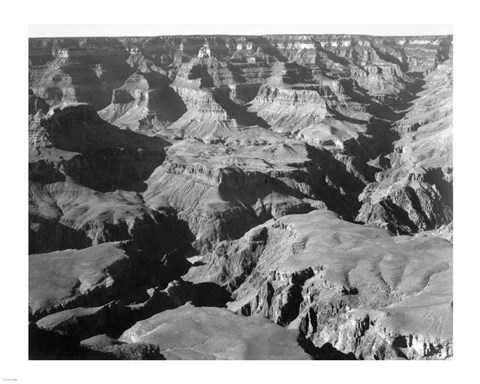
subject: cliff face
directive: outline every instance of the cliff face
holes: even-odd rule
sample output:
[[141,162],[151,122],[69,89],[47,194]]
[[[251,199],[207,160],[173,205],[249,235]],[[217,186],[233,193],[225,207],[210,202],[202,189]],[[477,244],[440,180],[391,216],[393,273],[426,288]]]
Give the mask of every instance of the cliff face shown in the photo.
[[113,89],[119,87],[132,70],[126,62],[128,55],[123,46],[119,41],[113,38],[85,38],[79,39],[70,38],[66,39],[29,39],[29,86],[37,96],[44,98],[48,104],[55,105],[76,102],[87,102],[98,108],[102,108],[108,104]]
[[233,242],[221,242],[205,261],[205,265],[190,268],[187,278],[193,281],[211,281],[226,286],[232,293],[233,301],[227,305],[230,309],[244,315],[261,314],[279,324],[298,330],[318,347],[330,343],[341,352],[354,354],[359,358],[371,359],[400,357],[417,358],[437,358],[451,356],[452,332],[451,326],[452,316],[451,297],[452,261],[451,242],[428,236],[416,238],[390,236],[386,231],[345,222],[328,211],[315,211],[302,215],[290,215],[250,230],[244,237]]
[[185,111],[185,105],[175,92],[169,87],[170,81],[166,76],[159,74],[155,72],[147,73],[136,72],[128,78],[123,86],[113,91],[111,104],[99,112],[100,117],[105,120],[109,121],[120,127],[134,130],[154,132],[170,124],[178,119]]
[[[254,339],[261,336],[258,327],[267,329],[274,358],[305,358],[304,351],[313,358],[449,358],[452,354],[451,315],[451,242],[453,237],[452,86],[452,36],[386,37],[348,35],[277,35],[273,36],[195,36],[29,39],[29,243],[31,275],[30,315],[39,338],[90,339],[85,343],[99,353],[97,344],[107,342],[119,347],[115,354],[128,353],[125,343],[143,356],[160,356],[164,331],[179,318],[182,325],[168,346],[167,358],[248,358],[240,343],[238,353],[221,352],[251,326],[252,332],[247,341],[257,358],[269,356]],[[216,316],[223,318],[214,325],[232,336],[215,339],[210,349],[195,343],[211,334],[203,327]],[[202,318],[198,334],[188,336],[189,314]],[[181,307],[189,301],[198,306],[227,306],[231,311]],[[242,317],[261,314],[291,332],[274,325]],[[62,278],[50,274],[52,265],[59,261]],[[120,341],[98,336],[104,333],[119,335],[125,331]],[[277,340],[287,337],[291,353],[287,353]],[[142,335],[145,328],[156,330],[150,337]]]
[[144,181],[163,159],[165,142],[158,138],[151,138],[128,131],[122,131],[99,118],[94,109],[85,104],[54,108],[41,120],[36,119],[30,124],[29,151],[29,182],[30,253],[37,253],[72,248],[79,249],[104,242],[133,239],[153,248],[158,247],[165,252],[177,248],[176,244],[161,239],[169,232],[182,227],[172,209],[153,211],[147,208],[139,192],[146,188]]
[[451,59],[440,65],[425,78],[425,89],[417,94],[417,98],[406,114],[396,125],[402,138],[394,143],[394,150],[389,156],[391,168],[376,174],[376,182],[369,184],[359,197],[363,204],[356,219],[357,220],[387,228],[393,232],[410,233],[436,228],[450,223],[453,219],[453,166],[452,155],[453,111],[452,84],[452,63]]

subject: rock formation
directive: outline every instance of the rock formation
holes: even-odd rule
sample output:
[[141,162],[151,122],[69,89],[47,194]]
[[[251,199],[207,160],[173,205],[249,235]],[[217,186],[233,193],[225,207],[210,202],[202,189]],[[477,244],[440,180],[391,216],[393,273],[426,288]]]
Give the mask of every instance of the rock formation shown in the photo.
[[444,62],[425,77],[425,89],[421,91],[407,113],[397,124],[401,139],[394,143],[394,150],[389,156],[391,167],[377,174],[375,182],[368,185],[359,198],[363,204],[357,216],[357,220],[387,228],[393,232],[410,233],[436,228],[451,223],[453,219],[453,170],[452,147],[453,104],[452,87],[452,59]]
[[380,229],[349,223],[324,210],[317,210],[307,214],[286,216],[250,230],[240,240],[219,243],[213,253],[204,259],[204,265],[191,268],[186,278],[195,281],[210,281],[223,285],[232,292],[233,301],[228,304],[228,308],[242,315],[261,314],[279,324],[299,330],[319,347],[328,342],[341,352],[353,352],[358,358],[425,357],[451,357],[452,331],[452,246],[450,242],[430,236],[418,237],[401,236],[395,237]]
[[31,358],[117,359],[449,359],[453,354],[452,323],[452,244],[453,238],[452,83],[452,36],[385,37],[350,35],[275,35],[271,36],[185,36],[101,38],[46,38],[29,40],[29,302]]
[[139,322],[123,333],[119,340],[130,343],[137,342],[162,345],[162,353],[167,359],[184,360],[197,359],[201,360],[232,359],[302,360],[312,358],[297,344],[297,336],[295,332],[276,325],[261,317],[241,317],[223,308],[198,308],[188,304],[180,308],[163,312],[143,321]]

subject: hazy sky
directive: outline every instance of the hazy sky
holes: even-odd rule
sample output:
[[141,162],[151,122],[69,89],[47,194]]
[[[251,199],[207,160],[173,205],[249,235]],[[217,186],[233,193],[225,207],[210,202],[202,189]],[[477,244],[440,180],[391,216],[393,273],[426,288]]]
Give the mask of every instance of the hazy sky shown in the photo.
[[454,33],[452,25],[428,24],[406,24],[382,25],[378,24],[364,25],[248,25],[233,24],[229,25],[214,24],[206,25],[121,25],[117,24],[105,25],[94,24],[48,25],[29,25],[29,37],[61,37],[94,36],[146,36],[169,35],[214,34],[252,35],[273,34],[361,34],[386,36],[387,35],[441,35]]

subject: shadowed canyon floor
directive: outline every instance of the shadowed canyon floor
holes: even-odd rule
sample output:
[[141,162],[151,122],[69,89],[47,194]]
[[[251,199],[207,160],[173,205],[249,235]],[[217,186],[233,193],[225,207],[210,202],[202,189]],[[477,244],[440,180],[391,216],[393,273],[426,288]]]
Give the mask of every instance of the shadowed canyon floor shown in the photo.
[[352,35],[277,35],[273,36],[191,36],[96,38],[46,38],[29,40],[29,334],[31,359],[442,359],[453,357],[452,319],[453,163],[452,36],[382,37]]

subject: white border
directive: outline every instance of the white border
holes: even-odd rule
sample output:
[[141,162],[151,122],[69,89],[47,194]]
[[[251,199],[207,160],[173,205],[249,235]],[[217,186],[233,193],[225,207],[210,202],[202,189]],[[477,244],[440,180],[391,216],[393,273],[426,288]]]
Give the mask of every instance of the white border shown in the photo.
[[[3,8],[1,74],[2,138],[1,157],[2,177],[1,198],[2,203],[0,273],[1,314],[0,379],[16,379],[20,383],[96,383],[102,381],[148,383],[157,381],[176,382],[228,382],[239,383],[252,382],[299,383],[306,382],[373,383],[377,382],[408,383],[422,382],[451,383],[457,380],[471,382],[478,378],[478,327],[477,284],[479,272],[478,229],[478,166],[479,161],[478,90],[478,13],[471,2],[403,0],[398,2],[345,0],[339,1],[280,1],[240,0],[236,2],[218,1],[179,1],[143,0],[139,2],[86,0],[68,2],[63,0],[29,2],[16,0]],[[27,241],[27,129],[27,75],[28,25],[66,23],[78,24],[130,24],[134,23],[180,25],[206,25],[199,33],[206,33],[210,25],[230,25],[240,32],[247,25],[281,25],[289,34],[293,25],[320,25],[324,23],[360,24],[422,24],[453,25],[454,41],[454,146],[455,177],[454,330],[454,360],[445,362],[215,362],[36,362],[27,361]]]

